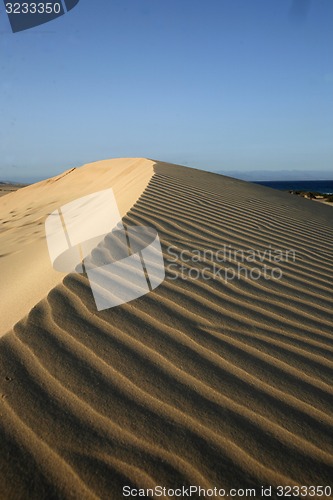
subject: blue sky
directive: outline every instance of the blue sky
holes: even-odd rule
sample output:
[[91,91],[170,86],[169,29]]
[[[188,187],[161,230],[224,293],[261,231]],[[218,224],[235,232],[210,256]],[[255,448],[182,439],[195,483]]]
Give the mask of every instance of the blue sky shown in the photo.
[[48,177],[71,167],[104,158],[142,156],[212,170],[226,171],[333,170],[333,29],[333,1],[329,0],[82,0],[70,13],[51,22],[27,31],[13,34],[1,3],[0,10],[0,179],[38,179]]

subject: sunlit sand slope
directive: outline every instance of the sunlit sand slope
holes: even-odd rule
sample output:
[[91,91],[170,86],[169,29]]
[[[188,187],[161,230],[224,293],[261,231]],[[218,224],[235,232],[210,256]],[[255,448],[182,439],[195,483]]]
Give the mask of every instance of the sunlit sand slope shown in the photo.
[[0,291],[0,336],[8,331],[18,321],[55,286],[66,276],[52,269],[50,262],[45,236],[44,223],[48,215],[68,202],[103,189],[112,188],[117,198],[119,210],[122,216],[131,208],[147,185],[153,173],[153,162],[149,160],[131,158],[100,161],[69,170],[60,175],[32,185],[2,197],[0,203],[0,274],[1,278]]
[[[87,277],[71,273],[29,312],[0,342],[1,391],[0,396],[0,469],[2,498],[15,499],[73,498],[82,499],[121,499],[123,485],[146,488],[160,485],[172,488],[190,485],[225,488],[256,488],[258,499],[261,485],[332,485],[333,471],[333,320],[333,245],[331,208],[269,189],[217,175],[156,162],[154,175],[142,195],[123,220],[129,225],[155,226],[160,236],[166,260],[166,280],[156,290],[130,303],[97,313]],[[185,261],[196,250],[217,252],[225,246],[240,250],[257,249],[267,265],[271,265],[263,251],[269,247],[281,250],[295,249],[297,259],[276,263],[283,273],[281,280],[246,279],[244,275],[227,283],[222,279],[174,279],[175,267],[168,266],[174,258],[169,248],[178,255],[184,250],[182,265],[202,269],[213,262],[190,263]],[[108,252],[107,236],[101,251]]]

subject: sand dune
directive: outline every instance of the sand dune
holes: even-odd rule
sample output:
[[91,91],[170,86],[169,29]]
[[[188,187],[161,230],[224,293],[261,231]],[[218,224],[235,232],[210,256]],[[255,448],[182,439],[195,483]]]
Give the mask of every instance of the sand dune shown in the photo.
[[1,278],[0,299],[1,309],[6,313],[1,315],[0,326],[0,335],[12,328],[16,322],[29,312],[34,305],[47,295],[50,290],[59,283],[65,275],[53,270],[51,266],[45,237],[44,224],[46,217],[56,209],[72,200],[112,186],[117,199],[119,211],[122,216],[131,208],[147,185],[153,173],[153,161],[133,158],[100,161],[67,171],[60,175],[32,185],[10,194],[0,201],[0,272]]
[[[116,176],[107,180],[114,188],[125,224],[151,226],[157,229],[162,243],[166,266],[166,279],[156,290],[130,303],[97,313],[86,275],[69,274],[46,295],[43,282],[26,317],[27,302],[17,308],[21,320],[0,341],[0,463],[1,499],[121,499],[123,485],[143,488],[199,485],[204,488],[255,488],[259,499],[261,485],[274,487],[271,498],[278,498],[275,488],[279,485],[333,485],[333,330],[333,221],[331,208],[267,188],[222,176],[178,166],[144,160],[114,160]],[[213,261],[188,262],[194,251],[215,255],[224,248],[246,252],[254,248],[262,260],[257,266],[279,267],[283,274],[282,279],[246,279],[244,269],[239,278],[228,282],[213,275]],[[14,197],[26,192],[25,204],[48,202],[46,212],[57,207],[62,189],[47,192],[45,198],[34,198],[32,186],[10,196],[14,208]],[[89,172],[89,193],[104,188],[104,179],[89,166],[68,175],[68,187]],[[268,248],[295,251],[295,258],[271,264]],[[98,260],[98,253],[113,252],[108,237],[90,258]],[[186,279],[173,279],[181,263]],[[67,201],[80,193],[81,188],[66,192]],[[189,279],[190,268],[200,275],[200,279]],[[227,265],[236,271],[236,262],[218,264],[223,268]],[[241,265],[249,270],[255,265],[247,261]],[[130,181],[134,190],[130,197],[127,190]],[[17,240],[9,241],[13,253]],[[183,260],[172,262],[182,252]]]

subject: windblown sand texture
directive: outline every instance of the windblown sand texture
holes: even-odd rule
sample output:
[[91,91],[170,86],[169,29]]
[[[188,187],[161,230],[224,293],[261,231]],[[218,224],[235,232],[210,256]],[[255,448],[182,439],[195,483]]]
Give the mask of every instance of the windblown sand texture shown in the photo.
[[[31,232],[44,243],[41,221],[61,203],[87,193],[85,175],[89,171],[89,192],[113,186],[125,224],[152,226],[159,232],[166,261],[166,280],[153,292],[127,304],[97,313],[86,275],[72,274],[67,276],[47,294],[43,292],[43,272],[31,286],[41,288],[30,293],[28,277],[26,293],[39,298],[25,317],[26,304],[16,303],[18,324],[0,340],[0,499],[121,499],[124,484],[144,488],[161,485],[173,488],[189,484],[225,488],[258,488],[262,485],[333,485],[333,288],[333,217],[332,208],[264,187],[201,171],[147,160],[126,160],[105,164],[104,178],[100,178],[99,163],[68,173],[65,193],[54,180],[45,181],[41,192],[36,184],[10,195],[5,206],[1,203],[2,219],[16,209],[15,220],[7,234],[11,266],[28,265],[30,254],[14,253],[21,237],[28,237],[21,207],[39,206],[31,221]],[[279,262],[284,276],[280,281],[239,279],[227,284],[221,280],[172,280],[167,249],[171,244],[189,256],[193,249],[219,251],[225,244],[237,249],[296,249],[296,262]],[[97,253],[110,251],[107,237]],[[8,301],[2,307],[1,320],[6,321]],[[128,196],[128,186],[135,190]],[[208,264],[196,263],[198,269]],[[117,192],[116,182],[123,187]]]

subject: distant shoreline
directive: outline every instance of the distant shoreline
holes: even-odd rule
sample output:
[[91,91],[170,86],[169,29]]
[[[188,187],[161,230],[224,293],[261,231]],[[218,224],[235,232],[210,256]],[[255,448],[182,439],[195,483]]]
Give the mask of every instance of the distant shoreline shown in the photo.
[[333,180],[295,180],[293,181],[255,181],[254,183],[282,191],[290,191],[302,193],[317,193],[322,195],[326,195],[333,194]]
[[333,194],[329,193],[322,193],[314,192],[316,193],[311,192],[301,191],[294,191],[290,190],[289,193],[294,195],[301,196],[301,197],[331,205],[333,206]]
[[299,196],[319,202],[327,204],[333,206],[333,181],[319,180],[317,181],[260,181],[254,183],[257,184],[272,188],[281,191],[286,191],[291,194]]

